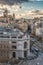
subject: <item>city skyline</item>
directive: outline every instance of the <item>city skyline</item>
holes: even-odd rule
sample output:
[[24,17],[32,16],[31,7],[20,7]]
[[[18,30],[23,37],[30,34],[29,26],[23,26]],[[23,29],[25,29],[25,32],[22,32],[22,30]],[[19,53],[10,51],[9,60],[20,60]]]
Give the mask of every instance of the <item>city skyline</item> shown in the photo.
[[[24,18],[28,18],[29,16],[30,18],[39,16],[40,17],[40,16],[43,16],[43,1],[31,1],[31,2],[25,2],[20,4],[13,4],[11,7],[10,5],[3,5],[2,8],[4,8],[4,9],[7,8],[10,11],[10,14],[15,13],[16,16],[16,18],[18,17],[18,18],[22,18],[23,16]],[[1,10],[1,6],[0,6],[0,10]],[[1,5],[1,4],[0,5]],[[2,13],[2,12],[1,13]]]

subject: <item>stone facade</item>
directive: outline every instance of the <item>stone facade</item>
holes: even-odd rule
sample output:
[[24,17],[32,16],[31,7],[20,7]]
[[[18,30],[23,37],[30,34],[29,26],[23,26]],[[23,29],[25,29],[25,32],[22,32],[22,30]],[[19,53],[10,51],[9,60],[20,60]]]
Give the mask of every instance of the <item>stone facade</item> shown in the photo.
[[9,33],[11,34],[8,33],[8,34],[4,32],[4,34],[0,35],[0,62],[5,62],[11,59],[12,58],[17,58],[15,59],[27,57],[30,55],[30,35],[29,35],[25,33],[25,34],[19,30],[17,29],[15,29],[13,34]]

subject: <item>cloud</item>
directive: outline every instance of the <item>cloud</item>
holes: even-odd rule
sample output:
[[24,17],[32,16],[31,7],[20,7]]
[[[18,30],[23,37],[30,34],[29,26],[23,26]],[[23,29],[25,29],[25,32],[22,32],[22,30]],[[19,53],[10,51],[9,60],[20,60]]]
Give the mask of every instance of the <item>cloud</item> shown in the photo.
[[33,11],[29,10],[31,11],[26,11],[23,13],[17,15],[20,15],[15,17],[18,18],[29,18],[40,17],[42,16],[43,18],[43,10],[36,11],[36,10]]
[[43,15],[43,10],[35,10],[31,12],[34,14],[39,15]]
[[[4,9],[7,8],[10,13],[11,14],[15,13],[17,19],[18,18],[30,18],[43,16],[43,10],[37,10],[31,9],[33,10],[27,9],[22,8],[24,9],[20,9],[20,6],[15,4],[15,5],[10,6],[8,5],[3,5],[3,7],[0,3],[0,12],[3,13]],[[1,14],[0,13],[0,15],[1,15]]]

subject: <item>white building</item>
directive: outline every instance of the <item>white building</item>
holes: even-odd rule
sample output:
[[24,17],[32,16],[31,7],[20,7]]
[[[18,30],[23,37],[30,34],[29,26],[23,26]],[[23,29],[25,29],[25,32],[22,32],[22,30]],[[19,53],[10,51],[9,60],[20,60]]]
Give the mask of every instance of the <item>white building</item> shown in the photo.
[[[24,34],[23,32],[16,28],[17,29],[11,29],[7,28],[9,29],[4,28],[0,28],[0,55],[1,53],[0,58],[0,62],[2,60],[8,60],[12,58],[17,58],[15,59],[27,57],[30,55],[30,35],[26,33]],[[5,57],[5,55],[6,55],[6,56]],[[2,58],[3,56],[3,59]]]
[[43,33],[43,21],[39,20],[39,21],[35,23],[35,25],[36,35],[41,36]]
[[[30,54],[30,36],[28,34],[24,34],[24,33],[17,29],[14,30],[15,34],[15,38],[14,41],[11,41],[11,47],[13,47],[13,50],[14,50],[15,47],[15,51],[13,51],[12,50],[10,55],[12,55],[9,57],[13,58],[11,57],[17,58],[21,58],[28,57]],[[12,44],[12,42],[13,42],[13,43]]]

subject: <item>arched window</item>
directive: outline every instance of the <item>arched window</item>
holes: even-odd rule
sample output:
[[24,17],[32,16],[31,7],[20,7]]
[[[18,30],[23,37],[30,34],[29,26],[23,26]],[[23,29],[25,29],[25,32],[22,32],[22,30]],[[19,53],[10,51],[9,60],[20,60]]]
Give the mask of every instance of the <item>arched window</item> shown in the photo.
[[27,57],[27,51],[24,51],[24,57]]
[[24,48],[27,48],[27,42],[24,42]]

